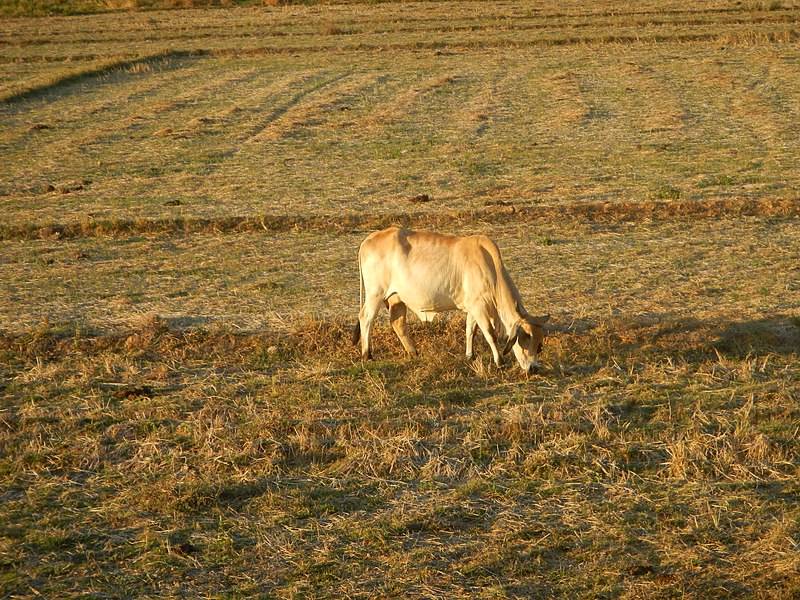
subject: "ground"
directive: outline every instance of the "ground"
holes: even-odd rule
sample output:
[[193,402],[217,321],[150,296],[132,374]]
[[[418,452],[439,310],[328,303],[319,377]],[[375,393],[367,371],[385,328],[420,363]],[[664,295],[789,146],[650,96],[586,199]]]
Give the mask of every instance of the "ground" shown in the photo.
[[[800,230],[796,149],[800,119],[800,8],[793,2],[530,3],[449,2],[245,7],[171,11],[131,11],[0,20],[0,473],[0,595],[11,597],[654,597],[791,597],[799,594],[798,399],[800,388]],[[464,357],[463,315],[410,326],[422,357],[408,359],[384,318],[377,326],[373,362],[363,362],[348,338],[358,312],[357,244],[372,230],[392,224],[489,235],[496,241],[530,312],[551,314],[540,375],[528,377],[512,364],[496,369],[483,342],[473,363]]]

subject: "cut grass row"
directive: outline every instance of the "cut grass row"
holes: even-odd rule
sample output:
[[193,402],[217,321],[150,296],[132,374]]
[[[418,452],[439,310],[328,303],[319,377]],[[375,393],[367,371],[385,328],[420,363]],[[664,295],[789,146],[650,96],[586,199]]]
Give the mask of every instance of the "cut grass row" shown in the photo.
[[[382,4],[405,4],[401,1],[385,2],[370,0],[338,1],[340,2],[309,0],[102,0],[63,0],[59,2],[48,0],[9,0],[0,10],[0,16],[80,15],[89,13],[118,12],[130,13],[142,9],[149,12],[170,9],[254,7],[279,7],[283,12],[320,5],[329,8],[333,5],[367,5],[373,9]],[[793,2],[774,0],[768,2],[738,2],[732,8],[728,2],[698,2],[688,11],[682,3],[673,1],[662,2],[655,6],[631,11],[635,14],[700,14],[709,13],[782,11]],[[555,18],[562,11],[577,13],[588,12],[580,2],[563,2],[556,4],[527,9],[514,14],[516,18],[546,14]],[[618,16],[630,10],[630,5],[625,3],[605,3],[606,11],[594,11],[605,16]],[[497,8],[489,4],[482,4],[483,12],[496,17]],[[435,9],[435,3],[429,3],[431,12]]]

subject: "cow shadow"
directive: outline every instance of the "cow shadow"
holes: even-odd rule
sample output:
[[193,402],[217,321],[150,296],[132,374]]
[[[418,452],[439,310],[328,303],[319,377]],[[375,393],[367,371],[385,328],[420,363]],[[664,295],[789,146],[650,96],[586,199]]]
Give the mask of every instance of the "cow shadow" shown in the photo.
[[[622,314],[606,319],[576,318],[563,313],[548,322],[540,375],[544,377],[555,376],[591,375],[615,365],[622,370],[635,363],[655,363],[668,359],[684,359],[690,362],[700,362],[722,356],[733,359],[742,359],[748,356],[774,354],[789,355],[800,351],[800,316],[779,315],[749,320],[709,320],[670,313],[653,313],[632,317]],[[406,368],[419,369],[421,363],[434,379],[456,368],[463,378],[471,378],[482,361],[491,372],[491,358],[488,346],[480,334],[475,337],[475,362],[464,359],[464,316],[458,313],[441,315],[432,323],[409,322],[409,330],[420,352],[420,363],[408,358],[388,323],[380,323],[372,333],[377,363],[411,365]],[[497,372],[513,372],[516,362],[512,354],[504,356],[504,367]],[[459,403],[476,399],[454,398]],[[385,373],[391,380],[392,373]]]

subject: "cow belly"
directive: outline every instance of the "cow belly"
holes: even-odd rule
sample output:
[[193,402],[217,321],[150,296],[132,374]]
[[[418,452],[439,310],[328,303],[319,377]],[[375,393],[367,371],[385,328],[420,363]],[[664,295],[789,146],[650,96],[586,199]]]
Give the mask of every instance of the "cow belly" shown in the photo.
[[436,294],[436,290],[396,289],[391,289],[387,296],[387,300],[392,294],[397,294],[402,302],[406,304],[419,318],[422,322],[429,322],[433,320],[438,313],[460,308],[450,294],[440,292]]

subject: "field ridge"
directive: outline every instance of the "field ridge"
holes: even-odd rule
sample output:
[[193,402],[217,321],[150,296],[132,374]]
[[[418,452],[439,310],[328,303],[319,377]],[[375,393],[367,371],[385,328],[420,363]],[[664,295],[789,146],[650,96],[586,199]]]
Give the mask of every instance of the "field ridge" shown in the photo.
[[653,221],[675,221],[732,217],[790,218],[800,216],[800,199],[778,199],[724,198],[698,201],[654,201],[580,202],[556,205],[529,205],[506,201],[490,201],[480,208],[449,211],[407,211],[376,213],[353,213],[342,215],[280,215],[228,216],[208,218],[172,217],[145,219],[88,219],[77,222],[49,223],[0,224],[0,240],[65,239],[151,234],[172,235],[209,233],[282,232],[338,233],[348,231],[381,229],[391,225],[422,228],[451,227],[469,221],[492,223],[514,222],[547,223],[570,222],[603,223]]

